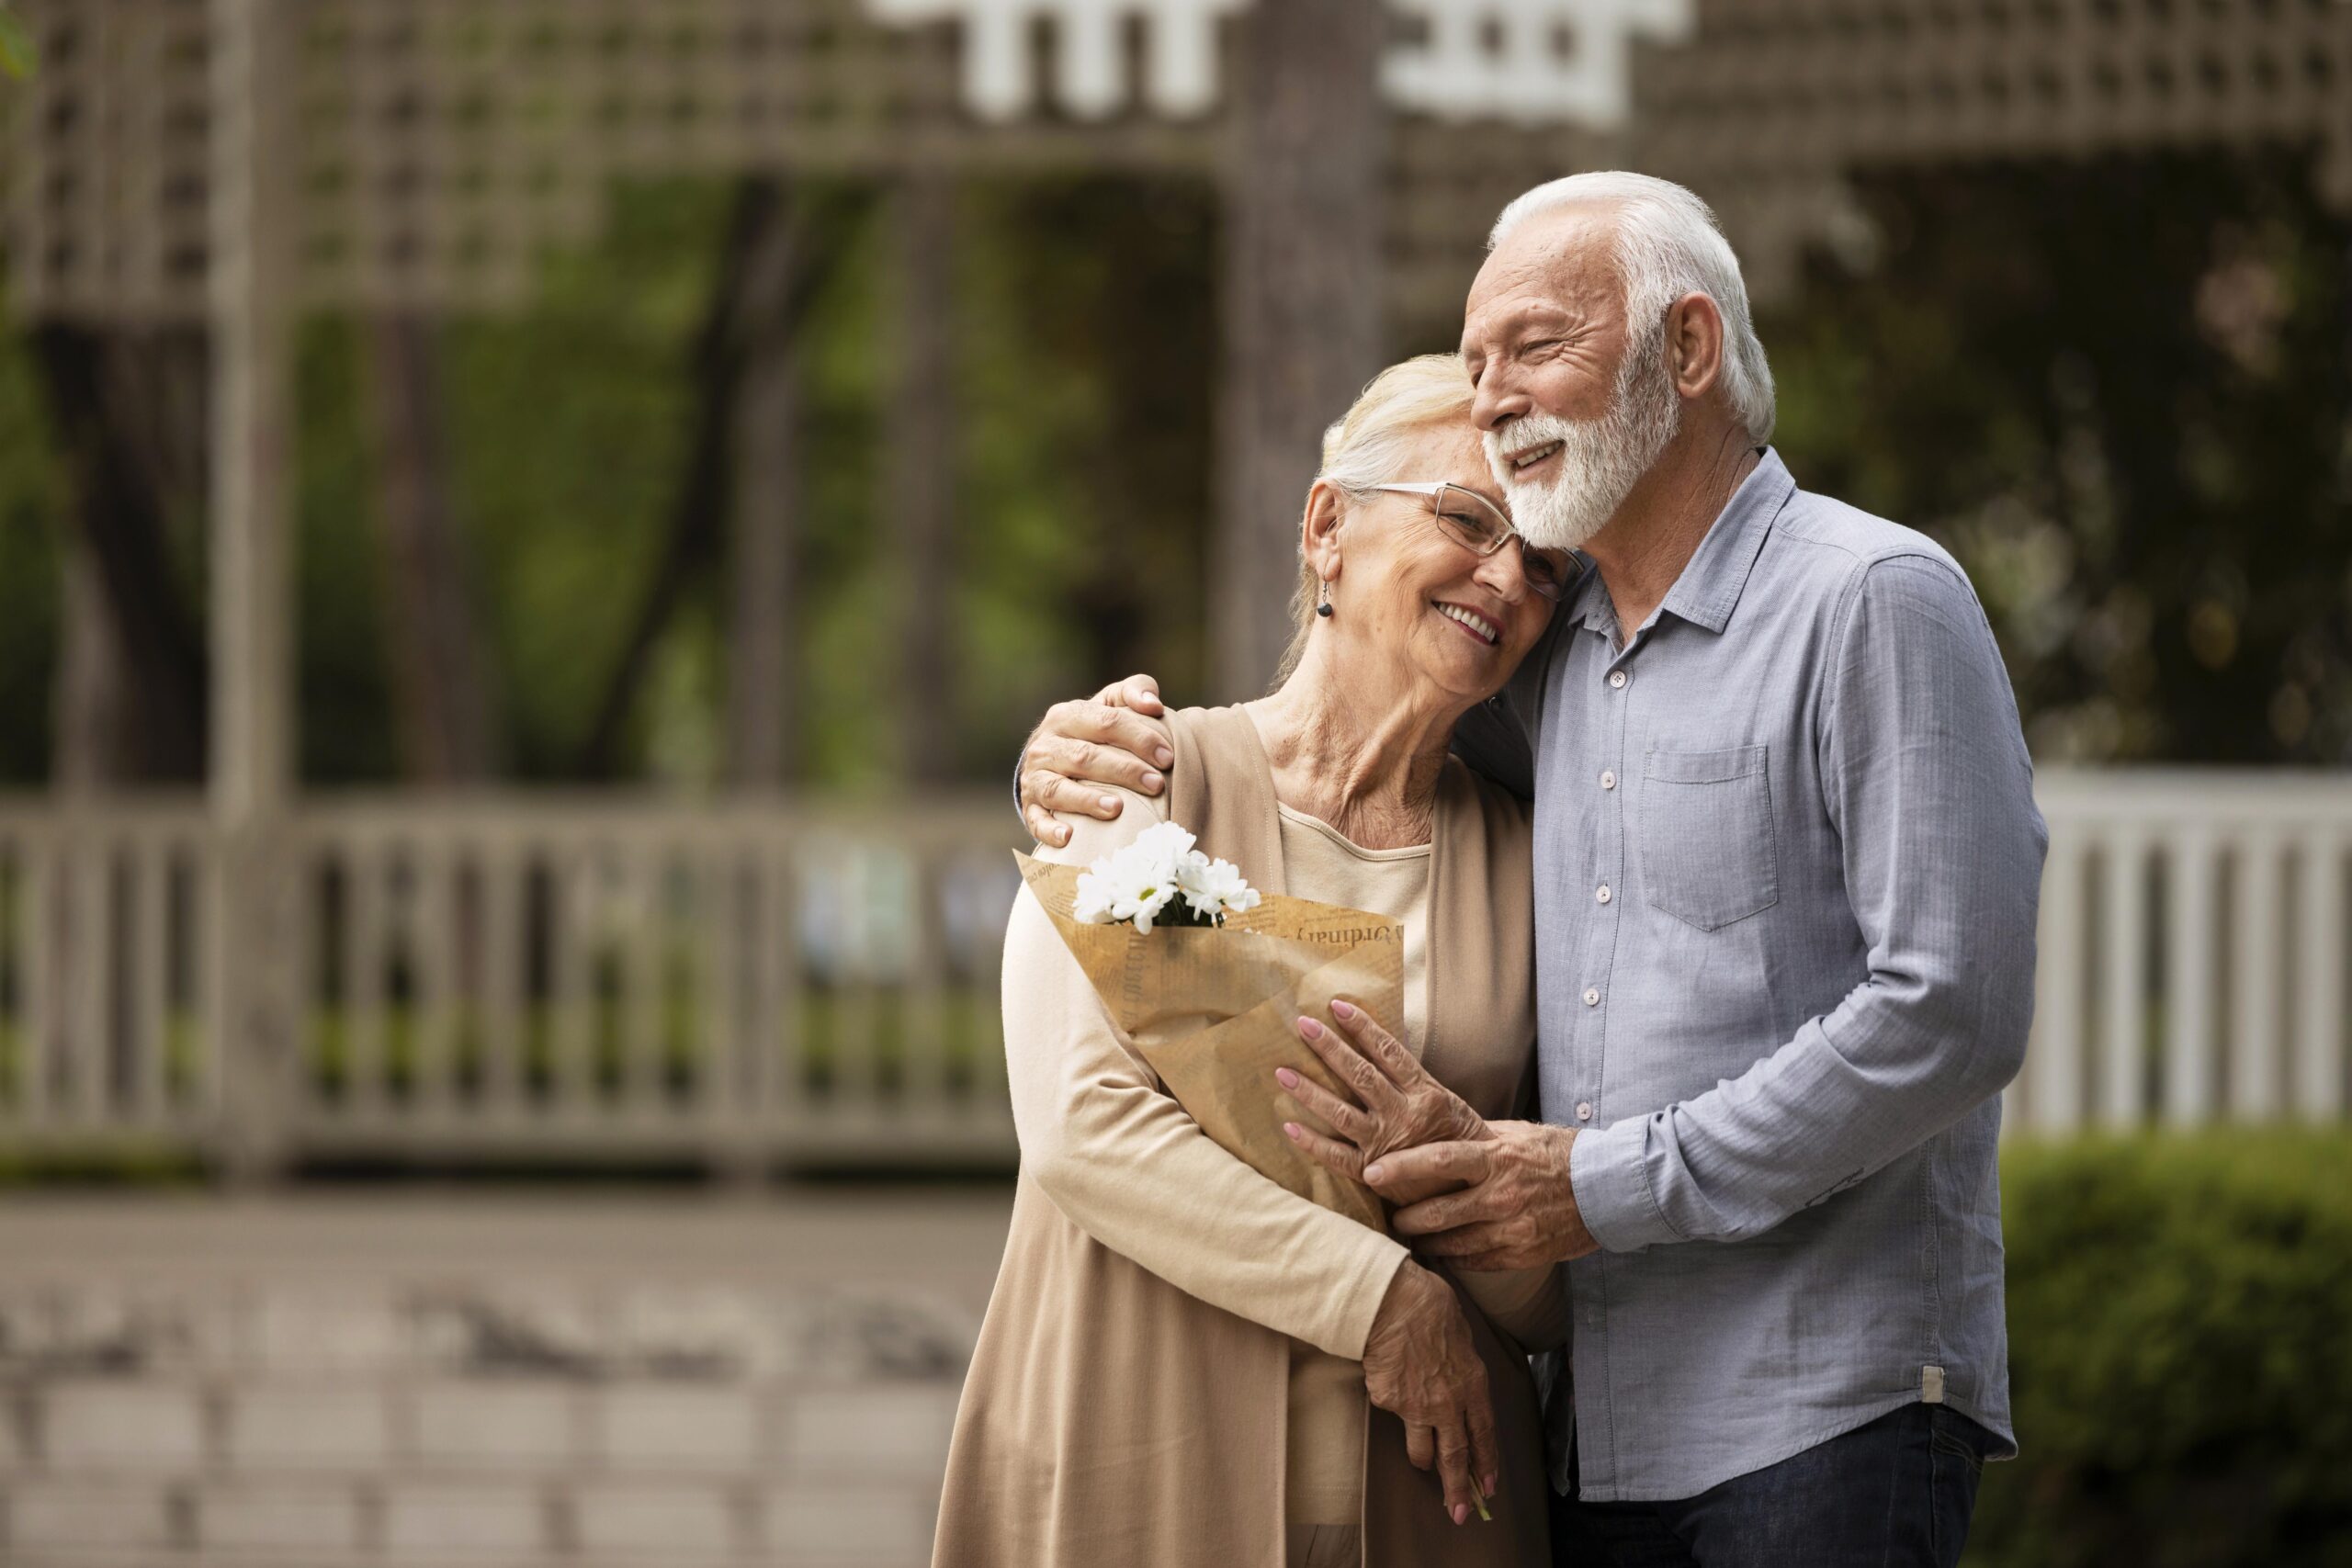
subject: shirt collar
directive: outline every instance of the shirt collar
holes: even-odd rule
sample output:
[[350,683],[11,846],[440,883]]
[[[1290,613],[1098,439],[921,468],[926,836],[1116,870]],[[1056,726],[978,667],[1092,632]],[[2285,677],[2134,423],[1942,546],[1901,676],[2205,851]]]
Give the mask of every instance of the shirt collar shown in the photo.
[[1718,635],[1724,630],[1742,593],[1770,526],[1794,491],[1793,479],[1775,451],[1766,446],[1757,465],[1734,493],[1663,601],[1659,609]]
[[[1661,613],[1668,613],[1717,635],[1724,630],[1740,597],[1770,525],[1794,491],[1794,481],[1774,449],[1765,447],[1757,465],[1725,505],[1659,607]],[[1579,555],[1586,567],[1566,617],[1568,623],[1614,636],[1617,630],[1613,604],[1589,558]]]

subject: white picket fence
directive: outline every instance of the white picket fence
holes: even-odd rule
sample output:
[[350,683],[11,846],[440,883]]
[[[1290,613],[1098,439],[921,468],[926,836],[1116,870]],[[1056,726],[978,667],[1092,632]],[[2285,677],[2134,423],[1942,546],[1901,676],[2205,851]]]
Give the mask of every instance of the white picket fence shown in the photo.
[[2346,855],[2352,849],[2352,775],[2265,772],[2046,770],[2037,791],[2052,833],[2041,896],[2036,1019],[2026,1070],[2011,1092],[2009,1125],[2052,1133],[2096,1125],[2342,1119],[2352,1106],[2346,1063],[2347,974]]
[[[220,847],[199,802],[0,806],[0,1156],[127,1147],[261,1151],[269,1169],[302,1161],[684,1161],[752,1174],[780,1165],[1005,1163],[1012,1151],[997,1010],[999,949],[1017,835],[1001,797],[982,794],[895,810],[546,797],[317,801],[300,808],[278,851],[292,890],[299,998],[279,1049],[216,1041],[210,999],[227,958]],[[2034,1044],[2009,1102],[2013,1130],[2344,1117],[2352,1107],[2346,1060],[2352,777],[2248,773],[2045,771],[2039,791],[2050,825]]]
[[262,1146],[272,1160],[688,1160],[756,1172],[774,1163],[1002,1163],[1012,1149],[996,992],[1001,930],[1015,886],[1015,825],[1001,797],[930,799],[910,811],[523,797],[470,802],[355,801],[307,805],[289,826],[278,859],[293,886],[299,989],[291,1047],[266,1060],[250,1043],[213,1040],[212,988],[220,983],[223,856],[198,804],[157,804],[81,813],[26,807],[0,810],[0,1151],[68,1149],[112,1142]]

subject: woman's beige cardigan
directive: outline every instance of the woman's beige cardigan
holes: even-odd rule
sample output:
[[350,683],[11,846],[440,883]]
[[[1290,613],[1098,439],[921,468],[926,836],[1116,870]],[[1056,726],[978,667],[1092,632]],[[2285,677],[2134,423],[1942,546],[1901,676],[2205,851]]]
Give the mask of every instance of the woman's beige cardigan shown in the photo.
[[[935,1549],[934,1568],[1283,1568],[1289,1337],[1356,1359],[1404,1248],[1395,1240],[1294,1196],[1209,1141],[1109,1022],[1045,915],[1023,890],[1008,928],[1004,967],[1006,1049],[1023,1157],[1007,1249],[957,1413]],[[1524,809],[1448,760],[1433,820],[1426,1066],[1487,1116],[1522,1113],[1532,1075],[1531,844]],[[1522,1357],[1474,1311],[1506,1450],[1496,1523],[1450,1524],[1437,1482],[1405,1461],[1402,1425],[1375,1409],[1367,1432],[1365,1527],[1366,1563],[1532,1565],[1544,1562],[1542,1433]],[[1272,773],[1247,713],[1228,708],[1172,714],[1170,815],[1268,894],[1285,890]]]

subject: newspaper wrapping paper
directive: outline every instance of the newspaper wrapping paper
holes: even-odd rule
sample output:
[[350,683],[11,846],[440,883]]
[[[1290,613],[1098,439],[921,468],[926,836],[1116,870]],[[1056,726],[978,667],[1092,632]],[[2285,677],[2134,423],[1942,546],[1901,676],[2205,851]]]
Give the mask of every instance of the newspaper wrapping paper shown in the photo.
[[1402,1019],[1402,923],[1374,913],[1285,897],[1269,897],[1219,928],[1160,927],[1146,935],[1128,923],[1083,923],[1073,914],[1080,867],[1049,863],[1015,852],[1025,885],[1048,915],[1113,1020],[1172,1096],[1215,1142],[1283,1188],[1385,1233],[1385,1205],[1368,1187],[1317,1165],[1282,1133],[1285,1120],[1329,1130],[1283,1094],[1272,1075],[1284,1066],[1346,1099],[1351,1094],[1295,1033],[1298,1016],[1327,1017],[1330,1000],[1342,997],[1386,1023]]

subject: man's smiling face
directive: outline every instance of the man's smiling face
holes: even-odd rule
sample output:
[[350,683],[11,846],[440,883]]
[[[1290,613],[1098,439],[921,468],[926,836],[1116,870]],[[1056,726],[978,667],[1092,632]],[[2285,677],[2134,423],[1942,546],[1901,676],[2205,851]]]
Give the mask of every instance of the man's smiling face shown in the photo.
[[1664,370],[1662,321],[1637,333],[1628,319],[1624,276],[1616,253],[1613,212],[1606,207],[1580,205],[1530,218],[1510,231],[1482,267],[1468,299],[1461,353],[1477,392],[1473,418],[1486,434],[1488,457],[1510,497],[1517,525],[1531,541],[1548,548],[1577,549],[1600,531],[1670,440],[1679,423],[1679,401]]

